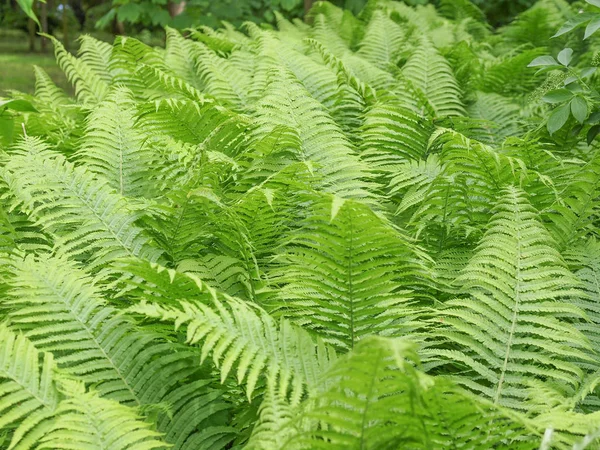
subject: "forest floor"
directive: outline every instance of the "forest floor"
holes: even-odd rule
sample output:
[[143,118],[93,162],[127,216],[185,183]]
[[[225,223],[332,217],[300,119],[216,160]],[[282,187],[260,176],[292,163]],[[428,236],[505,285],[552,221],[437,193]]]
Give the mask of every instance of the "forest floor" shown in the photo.
[[6,92],[10,90],[16,90],[28,93],[34,93],[35,79],[33,65],[37,65],[46,71],[55,82],[62,88],[70,89],[69,83],[55,61],[51,43],[48,45],[47,53],[40,53],[38,48],[38,52],[29,52],[27,37],[24,32],[22,36],[16,33],[7,33],[0,35],[0,96],[6,95]]

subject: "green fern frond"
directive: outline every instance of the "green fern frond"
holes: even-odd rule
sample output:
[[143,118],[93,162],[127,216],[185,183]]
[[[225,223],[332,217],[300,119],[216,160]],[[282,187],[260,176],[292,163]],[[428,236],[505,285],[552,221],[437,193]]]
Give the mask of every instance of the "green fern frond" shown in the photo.
[[537,449],[537,442],[523,439],[530,431],[525,420],[515,414],[510,415],[484,402],[480,401],[443,380],[427,377],[412,366],[418,359],[415,345],[405,340],[370,337],[362,341],[351,353],[337,362],[327,375],[326,388],[313,398],[307,401],[303,411],[287,425],[295,432],[293,436],[271,448],[284,449],[373,449],[412,448],[416,449],[465,447],[482,450],[491,448],[514,449]]
[[471,296],[450,301],[439,312],[437,337],[431,339],[432,345],[422,351],[433,365],[454,365],[462,371],[453,377],[462,384],[499,404],[518,409],[527,409],[523,401],[527,398],[528,380],[545,379],[564,384],[566,388],[576,388],[583,374],[577,362],[590,361],[588,340],[571,324],[584,316],[584,311],[568,302],[567,298],[581,296],[576,279],[566,268],[551,238],[541,224],[535,210],[531,207],[522,191],[512,186],[504,189],[488,228],[470,262],[459,279],[464,293]]
[[35,442],[46,434],[52,427],[53,418],[62,397],[59,391],[54,373],[55,366],[52,354],[48,353],[41,354],[22,334],[13,333],[5,324],[1,324],[0,332],[0,429],[11,426],[15,428],[8,448],[16,450],[24,450],[32,447]]
[[383,11],[375,11],[366,29],[365,34],[360,44],[357,54],[378,67],[385,70],[392,65],[396,65],[401,56],[406,37],[401,27],[385,15]]
[[24,332],[37,347],[55,353],[57,365],[64,371],[95,388],[104,397],[132,406],[150,406],[163,403],[169,406],[169,412],[158,416],[156,420],[158,429],[165,434],[165,440],[178,449],[219,448],[202,446],[202,435],[211,431],[216,443],[220,438],[223,446],[232,439],[233,430],[224,426],[220,415],[230,407],[221,397],[220,392],[206,387],[207,381],[199,378],[199,355],[154,333],[137,328],[130,317],[107,305],[90,277],[68,260],[46,256],[30,257],[14,260],[14,274],[10,281],[12,299],[6,302],[11,311],[10,316],[12,323]]
[[419,46],[408,60],[403,69],[404,74],[415,86],[421,90],[439,117],[452,116],[461,116],[465,114],[464,107],[461,100],[462,94],[457,82],[448,63],[425,37]]
[[178,30],[168,27],[166,29],[166,44],[164,58],[164,63],[169,72],[182,79],[191,85],[202,90],[203,84],[196,70],[196,45],[193,41],[183,38]]
[[54,46],[57,63],[68,79],[74,86],[77,97],[84,103],[94,104],[100,102],[106,97],[109,87],[105,80],[94,71],[94,69],[81,59],[79,59],[69,53],[60,42],[50,35],[49,38]]
[[220,369],[222,381],[226,380],[231,371],[235,371],[238,383],[243,384],[249,401],[259,380],[266,375],[278,378],[278,387],[281,392],[289,392],[290,397],[298,401],[306,391],[314,391],[319,385],[321,377],[335,358],[335,351],[318,339],[317,343],[307,332],[285,320],[278,323],[266,312],[254,304],[241,301],[218,292],[199,281],[198,289],[211,297],[211,302],[181,302],[181,306],[176,308],[142,302],[130,310],[152,318],[174,322],[176,327],[187,325],[187,341],[190,345],[201,344],[203,359],[211,354],[215,365]]
[[106,83],[110,84],[112,76],[109,70],[111,57],[113,46],[110,44],[96,39],[88,35],[83,35],[79,37],[80,47],[78,53],[80,60],[87,65],[92,72]]
[[168,444],[159,440],[160,433],[152,430],[150,424],[142,421],[133,409],[99,397],[91,392],[74,396],[61,402],[56,412],[59,417],[50,431],[41,440],[36,449],[41,450],[71,450],[76,448],[94,450],[108,449],[115,450],[149,450],[157,448],[168,449]]
[[385,223],[362,204],[336,197],[326,197],[316,200],[307,219],[302,222],[300,230],[291,235],[291,242],[277,260],[281,266],[277,271],[279,275],[274,281],[281,286],[275,308],[277,314],[292,320],[305,328],[312,329],[326,341],[343,350],[349,350],[361,339],[368,335],[402,335],[403,323],[411,313],[410,304],[411,297],[410,286],[418,276],[418,262],[411,252],[410,246],[390,225]]
[[89,263],[89,268],[93,270],[101,268],[109,262],[125,256],[136,256],[154,261],[160,257],[161,252],[153,246],[143,230],[134,225],[140,214],[129,207],[123,198],[94,178],[84,168],[76,167],[48,148],[41,140],[28,136],[19,145],[3,171],[3,175],[17,204],[34,217],[43,228],[57,237],[56,251],[70,257],[86,259]]
[[76,154],[78,161],[100,178],[104,179],[111,188],[126,197],[151,196],[153,191],[152,187],[148,182],[152,165],[152,156],[148,147],[145,143],[146,138],[142,132],[136,125],[136,113],[135,104],[130,92],[123,88],[117,88],[108,95],[107,99],[99,104],[89,116],[87,126],[86,133],[83,138],[80,150]]
[[295,130],[299,139],[300,146],[297,150],[299,160],[313,163],[318,174],[323,178],[323,190],[335,192],[344,197],[366,198],[370,196],[366,190],[369,173],[366,165],[362,163],[338,126],[324,110],[323,106],[310,97],[294,76],[282,70],[272,71],[269,92],[256,106],[256,115],[257,127],[255,131],[256,139],[260,139],[277,127],[285,127]]

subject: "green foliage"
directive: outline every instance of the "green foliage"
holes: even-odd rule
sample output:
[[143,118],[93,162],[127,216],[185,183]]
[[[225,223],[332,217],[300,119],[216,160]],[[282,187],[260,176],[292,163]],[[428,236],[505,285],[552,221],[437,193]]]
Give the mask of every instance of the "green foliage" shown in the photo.
[[[121,35],[112,45],[83,36],[77,57],[54,41],[57,61],[74,87],[74,99],[37,68],[35,96],[14,92],[0,103],[0,308],[0,433],[9,449],[314,449],[474,448],[478,449],[599,448],[600,248],[599,244],[600,152],[595,137],[598,130],[595,34],[578,40],[577,29],[546,42],[577,11],[561,0],[542,0],[509,25],[494,32],[477,6],[469,1],[440,1],[438,6],[371,0],[357,16],[330,3],[316,3],[305,23],[274,14],[275,26],[199,27],[184,34],[167,27],[164,50]],[[129,5],[120,18],[143,17]],[[292,1],[272,4],[293,11]]]

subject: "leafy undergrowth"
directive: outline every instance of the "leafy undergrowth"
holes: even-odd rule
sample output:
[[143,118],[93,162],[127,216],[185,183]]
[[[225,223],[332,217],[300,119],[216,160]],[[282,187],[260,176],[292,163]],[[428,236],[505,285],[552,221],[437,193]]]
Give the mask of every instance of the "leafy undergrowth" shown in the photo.
[[[247,24],[240,29],[167,30],[166,48],[152,48],[132,38],[118,37],[113,46],[84,36],[76,58],[54,40],[57,62],[74,87],[75,99],[67,95],[38,67],[35,96],[16,93],[1,106],[3,124],[0,181],[0,284],[3,321],[0,327],[0,427],[6,449],[269,449],[596,448],[599,429],[600,259],[599,226],[600,152],[592,131],[596,74],[584,67],[594,66],[596,37],[583,41],[574,33],[548,39],[577,13],[561,0],[542,0],[507,27],[493,33],[476,6],[462,1],[440,1],[440,8],[374,0],[356,17],[325,2],[314,5],[308,24],[279,19],[277,31]],[[562,69],[546,58],[569,44],[577,51],[557,57]]]

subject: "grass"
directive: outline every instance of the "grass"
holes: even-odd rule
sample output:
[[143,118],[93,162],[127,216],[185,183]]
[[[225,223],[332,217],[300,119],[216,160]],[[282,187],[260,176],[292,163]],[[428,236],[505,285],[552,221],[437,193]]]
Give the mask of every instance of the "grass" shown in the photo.
[[16,90],[28,93],[34,93],[35,79],[33,68],[35,64],[43,69],[50,75],[57,85],[67,90],[71,89],[69,84],[66,78],[56,63],[54,57],[51,44],[49,44],[47,53],[31,53],[28,49],[28,39],[25,33],[11,30],[9,34],[0,32],[0,96],[5,96],[8,90]]

